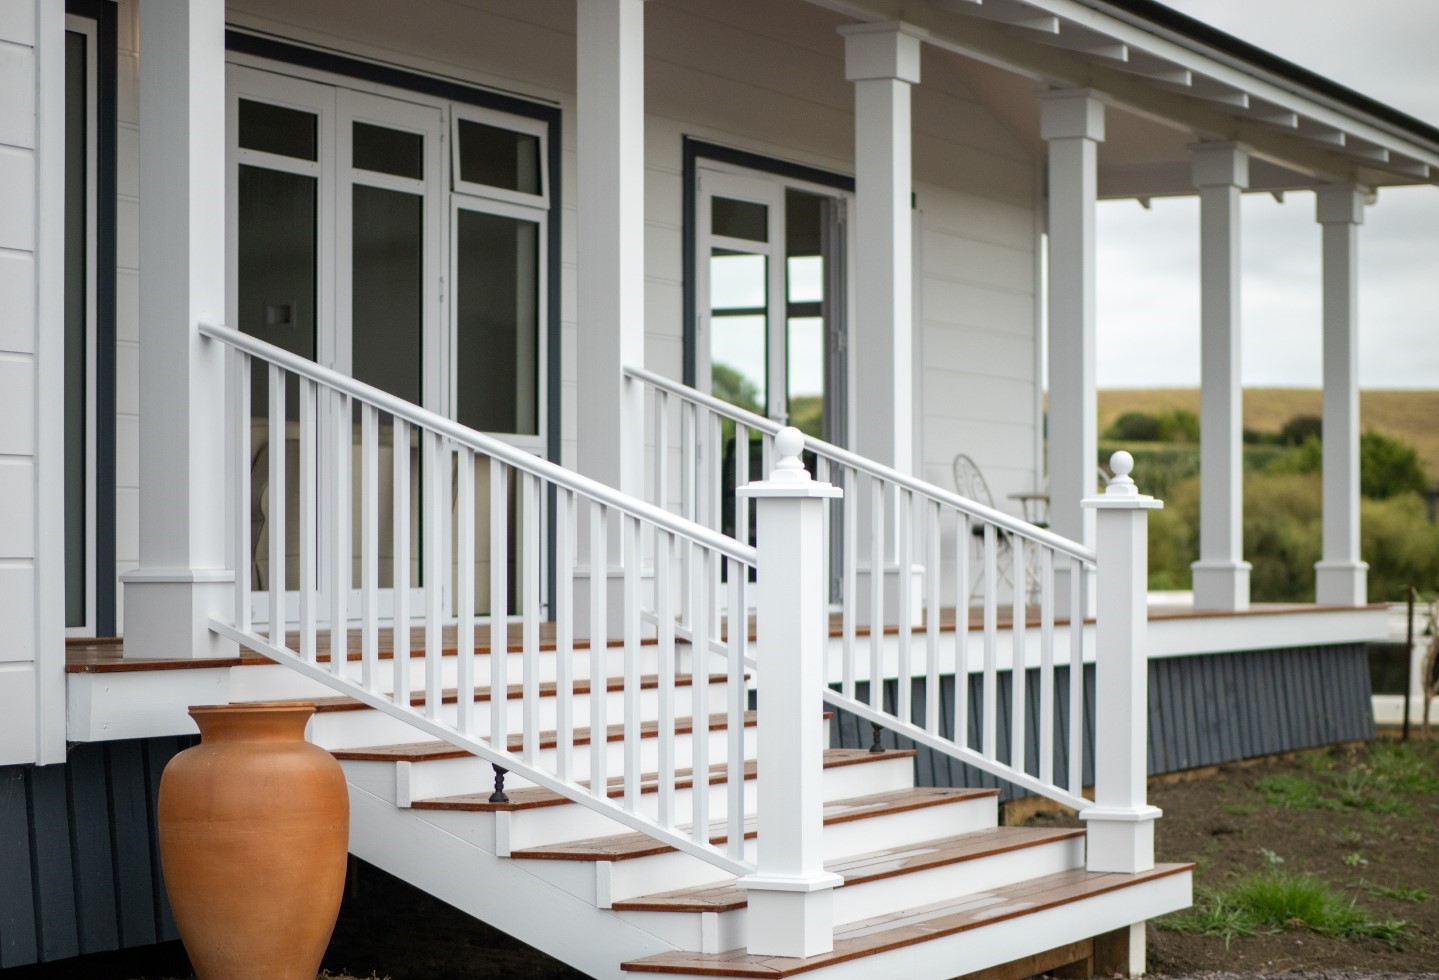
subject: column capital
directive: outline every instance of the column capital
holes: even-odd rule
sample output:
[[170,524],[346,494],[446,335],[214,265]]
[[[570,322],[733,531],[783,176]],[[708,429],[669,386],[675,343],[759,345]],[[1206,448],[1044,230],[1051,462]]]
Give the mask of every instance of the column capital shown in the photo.
[[1249,186],[1249,148],[1243,144],[1228,142],[1204,142],[1191,145],[1192,159],[1192,179],[1196,188],[1217,187],[1236,187],[1242,190]]
[[1361,225],[1363,221],[1363,210],[1368,200],[1369,192],[1360,186],[1349,184],[1324,186],[1315,190],[1316,210],[1316,221],[1321,224],[1346,224]]
[[1048,140],[1081,138],[1099,142],[1105,141],[1105,99],[1092,89],[1063,89],[1044,92],[1037,96],[1041,104],[1041,138]]
[[920,82],[921,42],[930,36],[928,30],[900,21],[888,21],[845,25],[837,29],[845,39],[845,78],[850,81],[881,79],[892,79],[914,84]]

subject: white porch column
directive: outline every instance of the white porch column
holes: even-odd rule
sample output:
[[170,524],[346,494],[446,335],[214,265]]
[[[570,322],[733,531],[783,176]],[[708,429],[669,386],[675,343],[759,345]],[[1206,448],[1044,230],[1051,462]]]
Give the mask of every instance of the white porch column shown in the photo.
[[1242,147],[1228,142],[1196,145],[1193,152],[1193,181],[1199,191],[1201,214],[1201,335],[1200,556],[1191,568],[1196,609],[1241,610],[1248,608],[1250,564],[1242,559],[1242,397],[1240,363],[1240,194],[1248,185],[1248,155]]
[[644,0],[577,0],[577,127],[578,161],[577,242],[578,470],[591,477],[637,497],[643,494],[643,409],[640,389],[622,379],[624,366],[644,367]]
[[845,40],[845,74],[855,87],[856,256],[855,327],[852,337],[855,403],[854,450],[906,473],[913,473],[912,338],[912,262],[911,85],[919,82],[921,41],[928,32],[901,22],[851,24],[839,29]]
[[1048,421],[1049,523],[1057,533],[1092,547],[1095,539],[1095,515],[1081,507],[1081,501],[1095,493],[1098,462],[1096,380],[1096,259],[1097,145],[1105,139],[1104,103],[1090,90],[1065,90],[1041,94],[1041,135],[1048,143],[1048,330]]
[[[641,389],[623,377],[624,366],[644,367],[644,302],[645,280],[644,220],[644,0],[577,0],[577,364],[577,469],[586,475],[634,496],[644,496],[644,415]],[[575,630],[577,638],[617,629],[622,611],[619,535],[609,534],[603,555],[592,555],[588,508],[581,508]],[[612,582],[598,607],[594,603],[598,581]]]
[[1362,223],[1365,194],[1355,186],[1334,186],[1316,192],[1316,217],[1322,227],[1323,297],[1323,559],[1316,564],[1316,602],[1357,606],[1367,601],[1367,564],[1360,559],[1359,534],[1359,433],[1357,279],[1357,227]]
[[124,576],[126,655],[177,658],[224,656],[234,648],[209,632],[208,617],[231,609],[233,572],[226,569],[225,362],[221,345],[200,338],[196,325],[203,320],[222,322],[225,314],[225,65],[223,0],[144,0],[140,12],[141,49],[145,52],[140,81],[140,194],[145,203],[140,217],[139,567]]

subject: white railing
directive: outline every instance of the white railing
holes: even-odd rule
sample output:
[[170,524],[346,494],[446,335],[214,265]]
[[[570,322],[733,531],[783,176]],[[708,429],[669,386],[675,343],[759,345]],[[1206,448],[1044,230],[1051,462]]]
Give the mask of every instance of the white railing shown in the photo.
[[[756,549],[223,325],[201,325],[200,333],[227,346],[231,355],[230,432],[235,497],[231,512],[236,581],[234,617],[211,620],[213,630],[391,716],[516,775],[737,875],[757,870],[745,854],[743,738],[746,724],[748,639],[745,629],[727,631],[708,602],[689,603],[671,574],[646,575],[648,554],[660,571],[683,562],[689,580],[702,596],[727,588],[730,608],[746,608]],[[651,653],[656,667],[658,786],[654,815],[641,807],[642,665]],[[691,636],[709,654],[690,657],[689,714],[695,719],[689,760],[682,757],[675,731],[682,689],[675,674],[679,648]],[[554,730],[541,728],[541,624],[553,621]],[[607,649],[612,633],[623,647],[622,718],[612,727],[605,706],[610,679],[608,652],[596,656],[584,647]],[[412,690],[411,622],[422,622],[422,690]],[[719,651],[725,676],[723,704],[710,705],[708,665]],[[576,580],[587,581],[589,642],[577,637]],[[728,733],[722,758],[711,759],[708,720],[723,715]],[[581,561],[590,555],[623,571],[615,585],[603,574],[585,576]],[[251,511],[263,514],[264,575],[257,573]],[[693,773],[689,812],[679,812],[676,789],[687,761]],[[262,632],[251,619],[257,593],[268,596],[269,624]],[[508,698],[512,656],[521,661],[517,717]],[[711,793],[726,794],[722,826],[711,824]],[[382,625],[392,626],[392,663],[383,669]],[[553,541],[554,595],[547,595],[549,542]],[[267,493],[253,478],[262,460],[270,477]],[[286,479],[292,450],[298,472],[293,494]],[[451,628],[456,654],[449,674],[445,652]],[[575,683],[588,680],[587,719]],[[286,516],[287,497],[298,510],[293,533]],[[388,484],[380,479],[385,445],[389,445]],[[608,609],[622,610],[620,623],[607,630]],[[611,741],[622,742],[618,766],[611,765]],[[358,626],[357,650],[351,655],[350,626]],[[252,404],[252,391],[264,389],[263,407]],[[256,435],[267,442],[262,454],[253,451]],[[692,604],[682,627],[676,614]],[[295,608],[292,630],[283,611]]]
[[[1086,726],[1084,610],[1090,608],[1089,588],[1134,591],[1134,573],[1128,567],[1095,574],[1097,553],[1071,540],[807,435],[803,443],[816,480],[842,486],[846,499],[827,518],[840,523],[810,550],[831,576],[841,663],[824,695],[829,703],[1018,786],[1080,810],[1093,806],[1083,795]],[[765,472],[769,469],[780,424],[648,371],[627,368],[627,378],[644,386],[652,501],[742,542],[750,540],[752,521],[743,502],[725,512],[728,489],[749,482],[750,438],[758,439]],[[942,712],[942,677],[954,676],[951,706]],[[1038,683],[1037,720],[1030,726],[1030,685]],[[678,480],[671,474],[672,434],[678,431]],[[971,708],[969,677],[977,676],[978,698]],[[1001,738],[1002,699],[1007,701],[1006,739]],[[970,634],[976,626],[979,636],[972,664]],[[1096,728],[1108,723],[1101,709]]]

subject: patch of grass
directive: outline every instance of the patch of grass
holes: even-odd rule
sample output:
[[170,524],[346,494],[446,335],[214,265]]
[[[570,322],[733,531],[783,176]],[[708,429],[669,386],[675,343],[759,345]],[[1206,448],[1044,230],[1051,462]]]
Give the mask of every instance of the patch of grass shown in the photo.
[[1242,817],[1252,815],[1256,809],[1253,805],[1247,804],[1227,804],[1223,806],[1224,812],[1230,815]]
[[1227,947],[1234,938],[1301,928],[1334,938],[1377,938],[1396,945],[1407,933],[1407,923],[1391,917],[1380,920],[1314,875],[1289,873],[1273,870],[1244,877],[1221,889],[1200,892],[1192,911],[1158,920],[1161,927],[1224,937]]
[[1385,886],[1371,883],[1361,879],[1360,887],[1373,896],[1417,903],[1426,901],[1431,897],[1424,889],[1407,887],[1400,882],[1393,886]]
[[1286,773],[1262,778],[1256,782],[1256,788],[1263,794],[1266,803],[1292,809],[1336,809],[1339,805],[1337,801],[1328,799],[1323,795],[1321,785],[1314,778]]
[[1343,863],[1349,867],[1358,867],[1368,865],[1368,860],[1364,858],[1361,852],[1356,851],[1345,855],[1342,859]]
[[1348,845],[1357,845],[1363,842],[1363,835],[1356,827],[1348,826],[1343,828],[1339,831],[1331,835],[1337,842]]

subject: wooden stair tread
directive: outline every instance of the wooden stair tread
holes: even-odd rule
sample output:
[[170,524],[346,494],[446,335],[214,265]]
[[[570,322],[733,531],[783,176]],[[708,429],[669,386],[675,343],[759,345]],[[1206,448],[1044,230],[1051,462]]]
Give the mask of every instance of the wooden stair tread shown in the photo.
[[[488,791],[417,801],[411,807],[417,809],[476,811],[480,812],[513,811],[570,804],[569,798],[539,787],[530,787],[506,792],[510,799],[508,803],[490,803]],[[917,751],[894,749],[875,754],[866,749],[830,749],[825,751],[824,768],[832,768],[914,756]],[[646,773],[641,778],[640,793],[653,793],[659,791],[658,773]],[[693,783],[693,769],[676,770],[675,790],[690,788]],[[710,767],[710,784],[724,783],[727,775],[727,764],[719,763]],[[624,792],[623,776],[609,778],[608,797],[621,798]],[[750,759],[745,765],[745,779],[754,779],[757,765]]]
[[[416,742],[330,750],[337,759],[348,761],[368,761],[415,762],[468,757],[472,753],[444,741]],[[574,729],[573,746],[590,745],[592,731],[587,727]],[[623,722],[608,726],[606,741],[624,741],[625,729]],[[728,715],[721,713],[709,715],[709,731],[728,728]],[[553,731],[540,732],[540,749],[554,748],[558,743],[557,733]],[[675,735],[693,733],[693,718],[677,718],[675,724]],[[640,725],[641,738],[658,737],[658,721],[646,721]],[[508,747],[512,752],[522,749],[522,736],[517,733],[509,735]],[[744,727],[753,727],[757,721],[757,713],[750,711],[744,714]]]
[[713,954],[682,952],[665,953],[623,963],[620,968],[629,972],[667,973],[776,980],[903,947],[956,934],[1001,921],[1081,901],[1091,897],[1192,870],[1193,864],[1160,864],[1150,871],[1133,874],[1091,872],[1077,869],[838,927],[832,952],[806,958],[754,956],[741,949]]
[[[317,713],[354,710],[372,710],[368,704],[349,696],[337,695],[325,697],[266,700],[266,704],[315,704]],[[552,681],[538,684],[539,697],[556,697],[559,685]],[[506,700],[518,700],[524,697],[523,683],[507,685]],[[655,689],[659,687],[659,675],[642,675],[640,679],[640,689]],[[585,679],[573,682],[573,695],[589,695],[591,682]],[[624,677],[607,678],[606,691],[619,692],[625,689]],[[491,687],[475,688],[475,703],[483,703],[492,700]],[[451,704],[458,700],[458,688],[447,688],[442,691],[442,703]],[[427,699],[423,690],[410,692],[410,706],[423,705]],[[675,676],[675,687],[688,687],[693,685],[693,675],[685,674]],[[727,680],[727,675],[720,673],[709,674],[710,683],[721,683]]]
[[[827,862],[824,870],[844,877],[844,885],[854,885],[1083,836],[1084,830],[1068,828],[1055,829],[1010,827],[997,827],[914,844],[886,849]],[[747,891],[733,882],[687,888],[615,902],[614,909],[628,911],[695,912],[725,912],[747,907]]]
[[[931,806],[955,803],[977,798],[997,796],[998,791],[993,789],[960,789],[927,787],[899,790],[825,803],[823,812],[825,825],[830,825]],[[670,852],[675,849],[644,833],[631,833],[516,850],[510,855],[514,858],[606,862],[632,859]],[[709,828],[709,842],[717,845],[727,842],[728,823],[724,820],[712,821]],[[750,816],[744,823],[746,839],[756,836],[756,819]]]

